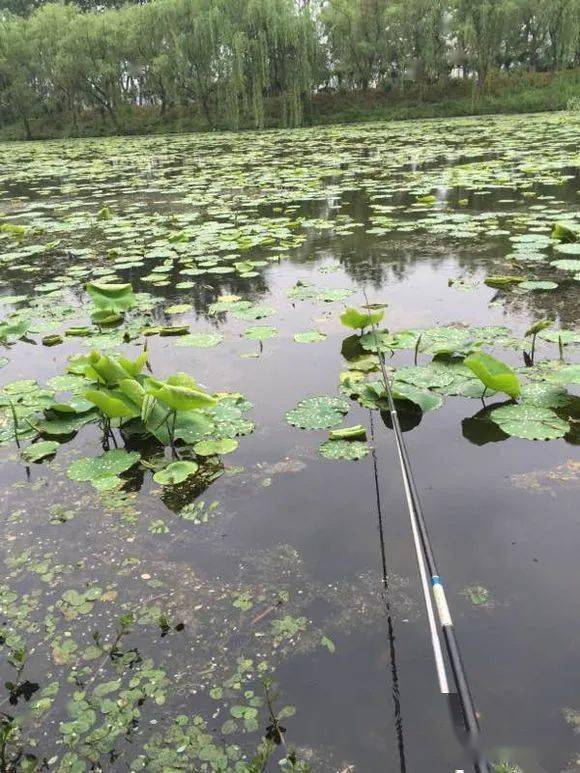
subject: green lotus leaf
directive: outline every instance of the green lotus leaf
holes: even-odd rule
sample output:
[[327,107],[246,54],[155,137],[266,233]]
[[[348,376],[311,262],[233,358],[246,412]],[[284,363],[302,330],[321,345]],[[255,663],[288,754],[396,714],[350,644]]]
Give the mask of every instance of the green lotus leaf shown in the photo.
[[469,355],[464,360],[464,365],[468,367],[481,381],[485,387],[497,391],[502,392],[513,398],[518,397],[521,392],[521,388],[519,380],[516,374],[509,366],[485,352],[478,351]]
[[347,440],[326,440],[319,448],[320,455],[327,459],[338,460],[347,460],[352,461],[361,459],[368,454],[371,449],[365,442],[355,440],[351,441]]
[[553,382],[565,385],[568,384],[580,384],[580,364],[575,364],[563,367],[548,375],[548,379]]
[[290,425],[306,429],[327,429],[338,425],[342,422],[343,416],[349,409],[349,403],[342,398],[325,395],[321,395],[304,399],[297,404],[296,408],[286,413],[286,419]]
[[536,291],[542,291],[553,290],[557,288],[558,284],[554,282],[548,281],[539,281],[532,280],[528,281],[520,282],[519,287],[520,289]]
[[256,340],[263,341],[275,336],[279,333],[276,328],[271,326],[253,326],[245,329],[243,336],[249,340]]
[[177,346],[184,347],[190,346],[200,348],[210,348],[216,346],[222,342],[223,336],[217,333],[192,333],[188,335],[181,336],[175,345]]
[[395,380],[392,385],[392,392],[394,400],[408,400],[419,406],[423,412],[427,412],[438,409],[443,403],[443,399],[441,395],[435,393],[404,382]]
[[395,376],[395,382],[404,382],[424,389],[437,388],[444,388],[450,385],[454,379],[454,374],[432,364],[427,366],[406,366],[397,369]]
[[525,333],[525,337],[532,336],[548,328],[553,324],[553,320],[539,320],[531,326]]
[[92,377],[99,382],[110,386],[114,386],[128,377],[128,373],[117,358],[108,355],[104,355],[96,351],[92,351],[88,356],[85,373],[88,377]]
[[327,334],[314,330],[294,334],[294,341],[298,343],[314,343],[323,341],[327,338]]
[[133,404],[141,408],[145,399],[147,394],[141,384],[134,378],[128,378],[120,381],[117,388],[118,391]]
[[67,470],[67,474],[70,479],[83,482],[90,482],[99,485],[99,479],[105,478],[104,485],[110,483],[112,478],[127,470],[139,461],[141,455],[137,452],[128,452],[123,449],[115,449],[106,452],[97,457],[84,457],[73,462]]
[[95,419],[96,414],[90,413],[86,413],[81,415],[71,414],[62,416],[50,417],[35,422],[35,425],[40,432],[51,436],[66,435],[71,434]]
[[238,441],[231,438],[221,438],[214,440],[204,440],[199,442],[194,445],[194,450],[197,455],[202,456],[223,455],[232,452],[238,448]]
[[348,307],[340,317],[341,323],[346,327],[357,330],[363,330],[368,327],[378,325],[384,317],[384,311],[379,311],[372,313],[368,313],[362,312],[352,307]]
[[91,314],[91,321],[96,325],[105,327],[108,326],[114,326],[120,324],[123,320],[123,315],[116,311],[109,309],[99,309]]
[[97,308],[111,310],[118,312],[127,310],[131,308],[135,305],[136,301],[133,289],[130,283],[113,283],[109,284],[101,282],[89,282],[86,286],[87,291]]
[[545,382],[530,382],[522,386],[521,396],[526,404],[532,404],[548,408],[557,408],[565,406],[570,401],[570,396],[563,387]]
[[50,410],[60,414],[82,414],[93,409],[94,408],[94,404],[87,400],[81,397],[76,396],[71,398],[68,402],[56,402],[50,405]]
[[329,440],[343,440],[352,441],[356,440],[365,441],[367,436],[365,427],[361,425],[356,425],[329,431]]
[[550,265],[562,270],[573,271],[575,272],[580,271],[580,260],[572,259],[563,259],[559,260],[551,261]]
[[84,397],[96,406],[102,414],[110,418],[126,418],[135,417],[140,415],[140,409],[122,393],[118,391],[112,391],[108,389],[95,390],[88,390],[84,393]]
[[514,275],[489,275],[483,282],[488,286],[494,288],[500,288],[514,284],[521,284],[525,279],[526,277]]
[[580,242],[575,243],[560,243],[554,246],[554,250],[559,253],[569,255],[575,256],[580,255]]
[[40,441],[29,446],[22,451],[22,458],[27,462],[36,462],[48,457],[53,456],[61,444],[56,441]]
[[9,319],[1,323],[0,324],[0,340],[18,339],[24,336],[30,327],[30,321],[26,319],[19,319],[12,321]]
[[559,241],[563,243],[567,243],[580,241],[580,230],[576,224],[564,222],[556,222],[553,226],[551,234],[551,238]]
[[[210,407],[216,404],[217,400],[210,395],[196,388],[173,383],[169,383],[169,379],[165,382],[159,382],[150,379],[145,382],[145,389],[163,404],[176,411],[188,411]],[[157,387],[157,383],[162,383]]]
[[569,431],[569,424],[560,418],[550,409],[526,401],[520,404],[503,406],[494,410],[490,414],[491,420],[499,426],[506,434],[524,439],[537,440],[541,439],[545,440],[561,438]]
[[199,468],[197,463],[190,461],[177,461],[169,464],[161,470],[160,470],[153,475],[153,480],[162,485],[176,485],[186,480],[187,478],[196,473]]

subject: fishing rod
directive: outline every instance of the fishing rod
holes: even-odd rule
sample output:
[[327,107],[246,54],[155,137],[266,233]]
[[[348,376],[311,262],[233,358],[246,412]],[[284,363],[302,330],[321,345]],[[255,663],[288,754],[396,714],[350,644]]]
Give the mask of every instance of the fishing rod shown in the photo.
[[444,586],[439,573],[414,478],[411,464],[401,427],[382,353],[378,344],[375,327],[373,326],[377,351],[381,368],[403,481],[421,582],[424,595],[438,680],[441,693],[450,697],[451,692],[433,606],[434,601],[459,704],[469,750],[473,758],[473,765],[475,773],[488,773],[490,767],[479,747],[479,725],[475,707],[446,597]]
[[399,767],[400,773],[407,773],[402,715],[401,708],[400,693],[393,620],[390,597],[390,592],[386,553],[382,506],[380,492],[374,429],[373,411],[369,408],[369,416],[371,440],[371,452],[375,490],[382,570],[382,582],[383,588],[382,597],[385,608],[389,646],[392,692],[394,711],[395,728],[399,758]]

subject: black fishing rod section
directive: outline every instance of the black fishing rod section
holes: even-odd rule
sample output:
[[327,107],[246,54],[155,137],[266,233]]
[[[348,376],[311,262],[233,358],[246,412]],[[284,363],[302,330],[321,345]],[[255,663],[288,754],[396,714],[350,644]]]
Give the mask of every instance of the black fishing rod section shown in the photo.
[[439,684],[442,694],[449,695],[450,691],[439,637],[435,624],[432,601],[434,601],[439,625],[445,645],[445,649],[460,707],[467,744],[473,763],[473,767],[476,773],[488,773],[490,767],[479,747],[480,729],[472,694],[461,654],[448,604],[444,587],[437,565],[417,489],[409,456],[382,356],[379,349],[379,357],[388,404],[389,413],[394,433],[414,539],[420,576],[424,593]]

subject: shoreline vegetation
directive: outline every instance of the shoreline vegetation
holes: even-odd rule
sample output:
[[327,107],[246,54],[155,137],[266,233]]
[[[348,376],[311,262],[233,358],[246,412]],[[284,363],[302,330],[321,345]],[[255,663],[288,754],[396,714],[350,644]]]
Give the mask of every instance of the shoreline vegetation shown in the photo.
[[520,113],[578,109],[580,102],[580,0],[393,0],[178,0],[120,3],[116,0],[77,0],[77,4],[28,0],[0,0],[0,139],[26,139],[294,127],[383,120],[463,116],[494,113]]
[[[413,83],[387,91],[371,90],[360,92],[325,91],[312,96],[304,106],[301,127],[402,120],[481,116],[496,114],[517,114],[580,110],[580,68],[552,73],[525,73],[517,76],[491,75],[483,88],[460,79],[426,86]],[[48,114],[30,121],[28,138],[22,124],[17,122],[0,128],[0,141],[59,139],[82,137],[149,135],[233,130],[225,121],[209,124],[202,112],[192,107],[173,107],[161,115],[157,107],[132,105],[119,111],[116,124],[104,111],[88,110],[78,117],[75,128],[67,113]],[[257,127],[250,116],[240,122],[236,130],[284,128],[277,99],[266,99],[263,126]]]

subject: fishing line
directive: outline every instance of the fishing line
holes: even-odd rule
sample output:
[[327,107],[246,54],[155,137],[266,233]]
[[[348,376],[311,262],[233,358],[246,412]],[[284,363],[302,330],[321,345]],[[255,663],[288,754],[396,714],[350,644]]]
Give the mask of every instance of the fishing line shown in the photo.
[[405,443],[384,362],[384,358],[376,336],[376,329],[373,324],[373,332],[387,397],[404,487],[427,612],[439,685],[442,694],[451,697],[442,649],[433,608],[434,600],[438,619],[459,702],[469,750],[472,755],[474,770],[478,773],[487,773],[489,766],[479,749],[479,725],[471,691],[463,663],[441,577],[438,570],[416,486],[408,453]]
[[386,613],[391,673],[392,695],[394,707],[395,723],[400,769],[401,773],[406,773],[407,769],[405,754],[404,738],[398,672],[396,656],[395,639],[393,620],[392,616],[384,534],[382,507],[378,477],[378,470],[374,437],[374,423],[373,412],[369,409],[370,429],[372,449],[371,453],[373,465],[380,545],[382,566],[383,598]]

